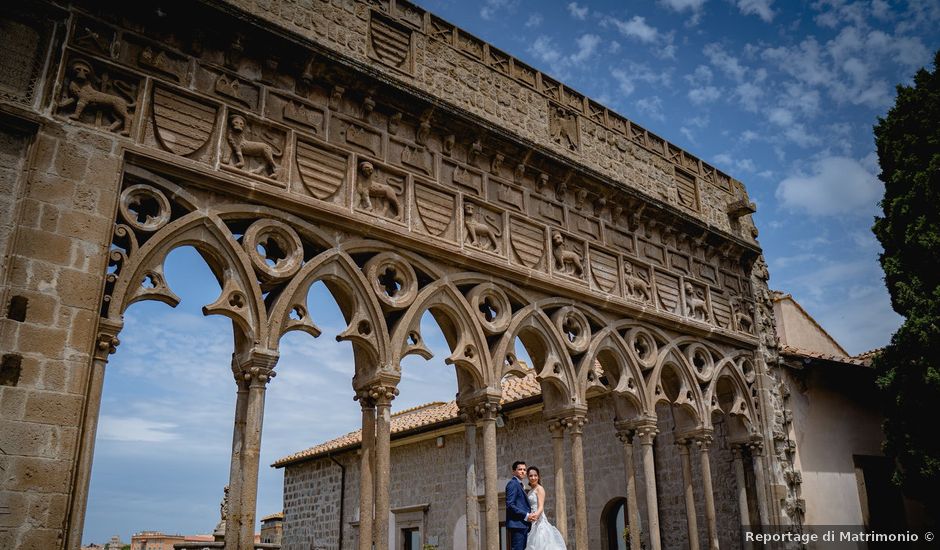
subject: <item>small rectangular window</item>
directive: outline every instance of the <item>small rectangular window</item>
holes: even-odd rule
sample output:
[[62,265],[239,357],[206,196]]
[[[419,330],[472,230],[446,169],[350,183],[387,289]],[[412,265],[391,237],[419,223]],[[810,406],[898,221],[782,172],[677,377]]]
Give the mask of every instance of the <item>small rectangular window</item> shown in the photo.
[[403,550],[421,550],[421,541],[419,528],[414,527],[410,528],[401,529],[402,544]]

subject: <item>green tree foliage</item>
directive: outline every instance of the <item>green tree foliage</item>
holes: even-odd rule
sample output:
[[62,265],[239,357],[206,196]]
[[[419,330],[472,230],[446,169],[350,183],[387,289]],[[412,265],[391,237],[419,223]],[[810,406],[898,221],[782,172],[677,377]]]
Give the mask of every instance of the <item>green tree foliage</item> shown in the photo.
[[907,494],[925,502],[935,522],[940,508],[940,344],[940,50],[935,56],[933,73],[921,68],[914,77],[914,86],[898,86],[896,103],[884,119],[879,119],[874,131],[885,194],[881,204],[884,216],[876,218],[873,230],[884,249],[880,259],[894,310],[906,320],[893,336],[891,342],[874,360],[879,385],[886,397],[885,452],[896,460],[895,480]]

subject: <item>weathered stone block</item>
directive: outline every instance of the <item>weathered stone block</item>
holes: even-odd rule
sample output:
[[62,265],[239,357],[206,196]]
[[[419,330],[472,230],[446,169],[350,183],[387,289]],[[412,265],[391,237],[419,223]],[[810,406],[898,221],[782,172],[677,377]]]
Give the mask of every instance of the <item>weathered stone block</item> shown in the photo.
[[34,258],[59,263],[66,261],[70,258],[71,242],[66,237],[37,229],[24,228],[20,231],[19,242],[19,248],[22,253],[28,254]]
[[78,181],[83,179],[88,167],[89,155],[85,150],[75,143],[69,141],[61,143],[57,149],[53,165],[54,172],[59,175],[65,178]]
[[25,411],[28,389],[21,387],[13,387],[5,386],[0,388],[0,417],[6,421],[18,420],[21,419]]
[[23,535],[18,546],[18,550],[47,550],[58,547],[61,543],[61,537],[62,531],[59,529],[31,529]]
[[64,305],[88,309],[97,309],[101,279],[100,275],[69,269],[63,269],[59,274],[57,287],[61,300]]
[[58,438],[57,427],[50,425],[38,425],[26,422],[3,422],[4,433],[0,445],[8,455],[28,456],[48,458],[56,458],[55,453],[58,447]]
[[80,416],[82,409],[83,398],[80,396],[41,391],[35,391],[30,393],[27,399],[26,410],[24,416],[24,420],[33,422],[53,424],[63,426],[78,426],[81,420]]
[[40,354],[46,357],[58,358],[62,357],[67,337],[67,332],[62,329],[45,327],[40,325],[24,324],[19,328],[17,342],[17,349],[25,354],[35,353]]
[[41,201],[59,205],[65,205],[69,203],[74,192],[75,188],[74,182],[56,175],[43,173],[44,174],[38,174],[28,187],[27,196],[35,199]]
[[69,468],[69,460],[56,460],[33,457],[14,457],[11,468],[4,475],[8,476],[7,488],[12,491],[28,491],[36,493],[64,493],[68,490]]

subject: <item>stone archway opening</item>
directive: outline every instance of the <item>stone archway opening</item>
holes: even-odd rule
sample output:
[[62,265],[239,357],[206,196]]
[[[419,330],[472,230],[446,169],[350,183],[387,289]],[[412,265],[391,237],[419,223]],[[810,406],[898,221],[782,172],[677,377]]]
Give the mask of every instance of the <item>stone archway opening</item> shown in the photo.
[[[221,287],[203,258],[192,246],[181,246],[168,253],[164,266],[163,281],[148,280],[149,284],[165,284],[181,298],[175,309],[153,300],[132,304],[125,313],[119,350],[110,360],[105,376],[85,523],[85,537],[100,540],[111,536],[115,518],[134,513],[155,519],[151,525],[140,525],[138,530],[153,529],[178,532],[207,533],[220,525],[219,509],[212,504],[222,500],[231,452],[231,411],[235,405],[231,387],[232,322],[219,316],[204,316],[200,308],[218,298]],[[121,533],[123,540],[130,540],[131,533]]]

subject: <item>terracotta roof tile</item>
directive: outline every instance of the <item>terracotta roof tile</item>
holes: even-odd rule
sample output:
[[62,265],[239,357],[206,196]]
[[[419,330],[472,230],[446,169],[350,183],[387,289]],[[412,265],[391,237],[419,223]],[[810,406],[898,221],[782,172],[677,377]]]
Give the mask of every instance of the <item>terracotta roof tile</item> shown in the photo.
[[835,362],[860,366],[870,366],[870,357],[863,357],[859,356],[855,357],[822,353],[811,351],[789,346],[781,346],[780,350],[781,354],[785,355],[811,359],[815,359]]
[[[417,428],[445,422],[459,417],[456,401],[445,402],[434,402],[399,411],[392,415],[390,430],[393,435]],[[296,461],[324,454],[333,451],[350,449],[358,446],[361,441],[361,429],[323,443],[284,457],[272,464],[273,467],[280,467]],[[534,372],[530,371],[524,378],[508,377],[503,381],[502,390],[503,394],[501,404],[510,403],[541,394],[541,388],[535,377]]]

